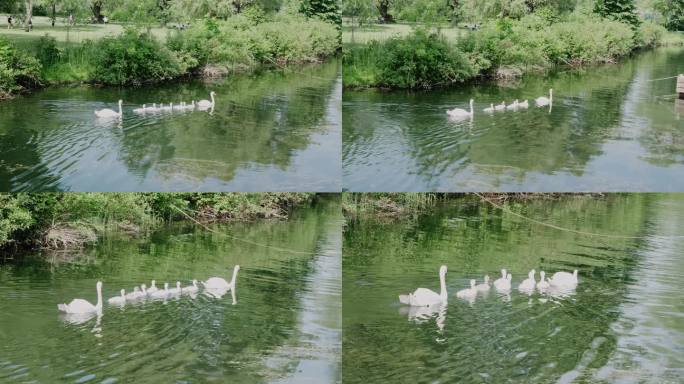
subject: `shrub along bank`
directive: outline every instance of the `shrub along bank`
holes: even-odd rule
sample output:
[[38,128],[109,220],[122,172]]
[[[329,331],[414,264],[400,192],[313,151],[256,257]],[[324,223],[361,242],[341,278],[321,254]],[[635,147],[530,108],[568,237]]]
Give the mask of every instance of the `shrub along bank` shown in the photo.
[[108,85],[137,85],[164,81],[181,77],[201,74],[224,75],[239,71],[246,71],[265,66],[279,66],[290,64],[316,62],[336,54],[340,46],[340,36],[336,25],[314,18],[310,19],[302,15],[277,14],[268,17],[262,14],[244,13],[224,20],[206,19],[196,22],[187,30],[172,32],[164,44],[146,32],[130,28],[120,35],[95,41],[86,41],[80,44],[60,46],[53,37],[44,36],[40,39],[33,54],[21,53],[7,40],[0,38],[0,97],[4,97],[46,84],[58,84],[84,82]]
[[292,208],[311,202],[316,194],[310,193],[103,193],[20,193],[14,194],[0,193],[0,249],[12,244],[23,247],[40,246],[54,248],[80,246],[97,240],[98,234],[111,229],[134,232],[170,221],[192,219],[202,221],[252,220],[259,218],[286,219]]
[[428,88],[456,84],[477,77],[515,77],[530,72],[543,70],[560,65],[578,66],[601,63],[612,63],[636,50],[655,46],[659,44],[666,32],[663,27],[648,22],[636,27],[621,22],[603,19],[597,16],[574,14],[561,21],[542,15],[532,14],[518,20],[508,19],[492,20],[486,23],[478,30],[455,42],[438,33],[431,33],[423,29],[417,29],[409,36],[345,48],[344,57],[344,83],[346,87]]

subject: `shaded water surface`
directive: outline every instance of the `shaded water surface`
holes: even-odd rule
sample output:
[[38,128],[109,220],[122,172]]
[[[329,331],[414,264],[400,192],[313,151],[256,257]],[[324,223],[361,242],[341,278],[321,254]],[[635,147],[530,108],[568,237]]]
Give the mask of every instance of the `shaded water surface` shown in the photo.
[[[416,218],[381,222],[368,219],[352,220],[345,233],[343,265],[344,345],[343,367],[346,383],[441,383],[464,382],[489,383],[560,383],[581,382],[604,383],[678,383],[684,381],[684,301],[680,300],[684,284],[684,238],[681,229],[684,224],[684,196],[640,194],[591,199],[571,197],[562,199],[507,204],[512,212],[576,231],[638,238],[634,239],[589,236],[540,226],[470,198],[446,204]],[[536,293],[528,295],[515,289],[532,268],[551,272],[579,269],[579,286],[566,297]],[[410,310],[399,303],[397,295],[423,287],[439,291],[438,269],[441,264],[447,264],[446,284],[449,294],[448,306],[434,311]],[[507,268],[513,275],[513,290],[507,295],[492,290],[488,295],[480,294],[472,303],[456,297],[455,292],[467,287],[469,279],[482,280],[485,274],[498,279],[500,268]]]
[[[178,190],[247,191],[280,190],[335,191],[340,189],[341,83],[337,61],[326,64],[251,75],[235,76],[212,83],[196,81],[152,87],[118,89],[114,88],[52,88],[0,103],[0,191],[34,191],[57,190],[88,191],[169,191]],[[215,111],[181,111],[137,114],[132,111],[143,104],[191,102],[208,99],[211,90],[217,93]],[[116,109],[119,98],[124,100],[123,121],[95,119],[94,111],[105,108]]]
[[[676,79],[652,81],[684,72],[684,48],[665,48],[641,54],[615,65],[588,68],[583,71],[570,71],[541,76],[530,75],[518,82],[497,85],[493,83],[465,86],[455,89],[413,93],[372,91],[345,91],[343,98],[343,184],[347,191],[600,191],[674,191],[684,191],[684,140],[684,101],[674,99]],[[492,103],[509,102],[527,99],[532,103],[529,109],[489,114],[481,111]],[[475,98],[475,114],[472,120],[453,121],[444,112],[454,107],[467,108],[469,98]],[[548,88],[554,88],[553,109],[533,107],[535,98],[548,95]]]
[[[235,241],[195,226],[175,226],[154,232],[148,239],[109,238],[100,242],[96,248],[82,253],[34,255],[0,266],[0,383],[40,382],[45,383],[115,382],[158,383],[218,382],[247,383],[340,383],[339,359],[341,324],[340,295],[341,219],[337,202],[329,202],[300,213],[291,221],[212,226],[214,230],[279,249],[266,248]],[[211,276],[221,276],[229,280],[234,264],[242,265],[237,279],[236,302],[233,306],[230,293],[219,299],[202,294],[166,300],[147,300],[119,308],[105,304],[101,317],[78,322],[58,315],[56,304],[78,297],[96,302],[95,283],[101,278],[105,300],[119,291],[155,278],[158,283],[181,281],[184,287],[192,279],[205,279]],[[307,255],[284,252],[280,248],[312,253]]]

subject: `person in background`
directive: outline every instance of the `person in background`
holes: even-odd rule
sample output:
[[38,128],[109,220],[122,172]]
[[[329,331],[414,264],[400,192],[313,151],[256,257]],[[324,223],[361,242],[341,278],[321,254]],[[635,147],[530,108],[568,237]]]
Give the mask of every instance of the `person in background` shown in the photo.
[[32,31],[33,27],[32,18],[29,18],[28,24],[29,26],[29,31]]
[[13,27],[13,20],[11,15],[9,15],[7,20],[8,24],[8,29],[12,29]]
[[74,21],[73,14],[70,14],[68,19],[68,23],[71,27],[72,26],[74,25]]

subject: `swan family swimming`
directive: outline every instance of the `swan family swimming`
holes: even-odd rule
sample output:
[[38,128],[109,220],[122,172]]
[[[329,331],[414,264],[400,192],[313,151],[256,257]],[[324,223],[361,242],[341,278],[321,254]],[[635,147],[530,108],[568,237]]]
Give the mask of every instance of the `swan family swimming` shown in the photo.
[[[490,103],[490,107],[484,108],[483,112],[492,114],[491,113],[503,111],[516,111],[520,109],[528,109],[530,104],[528,100],[520,101],[516,99],[512,103],[508,104],[504,101],[497,105]],[[468,110],[457,108],[447,110],[447,114],[451,117],[456,119],[471,118],[474,116],[474,99],[470,99],[469,103],[470,109]],[[551,106],[553,102],[553,89],[549,89],[549,97],[542,96],[535,99],[535,103],[537,107]]]
[[[215,99],[216,93],[213,91],[210,92],[210,100],[202,100],[196,103],[193,99],[191,103],[181,102],[178,104],[174,105],[174,103],[163,104],[161,103],[143,104],[141,108],[133,109],[133,113],[138,114],[169,112],[182,112],[198,110],[203,111],[215,108]],[[94,111],[96,117],[101,119],[122,118],[123,116],[123,100],[118,100],[118,112],[111,109],[103,109]]]
[[[568,272],[560,271],[553,274],[551,279],[547,279],[544,271],[540,271],[540,281],[535,280],[536,270],[529,271],[527,279],[523,280],[518,286],[518,291],[531,295],[536,289],[541,293],[546,293],[563,295],[573,291],[578,286],[578,271]],[[418,288],[412,293],[405,295],[399,295],[400,303],[412,306],[431,307],[446,305],[448,301],[448,297],[445,278],[447,271],[447,265],[442,265],[439,270],[440,294],[426,288]],[[456,292],[456,297],[473,302],[479,293],[487,293],[491,288],[489,275],[485,275],[481,284],[474,279],[469,280],[469,287]],[[507,294],[511,292],[512,274],[505,269],[501,269],[501,278],[494,281],[493,285],[497,292]]]
[[[111,297],[107,301],[109,305],[116,306],[123,306],[127,303],[142,300],[149,298],[154,299],[164,299],[172,297],[177,297],[184,294],[195,295],[199,290],[196,280],[192,280],[192,284],[182,288],[180,281],[177,281],[174,288],[169,289],[169,283],[164,283],[164,288],[159,290],[156,286],[156,281],[152,279],[150,288],[148,290],[145,284],[134,287],[133,291],[127,294],[125,289],[121,289],[119,295]],[[98,281],[96,285],[97,299],[97,303],[94,305],[83,299],[74,299],[68,304],[57,304],[58,310],[63,313],[75,315],[82,314],[101,313],[103,304],[102,301],[102,282]],[[236,304],[235,295],[237,274],[240,269],[239,265],[236,265],[233,270],[233,274],[230,283],[219,277],[211,277],[202,283],[208,295],[219,298],[229,291],[233,294],[233,304]]]

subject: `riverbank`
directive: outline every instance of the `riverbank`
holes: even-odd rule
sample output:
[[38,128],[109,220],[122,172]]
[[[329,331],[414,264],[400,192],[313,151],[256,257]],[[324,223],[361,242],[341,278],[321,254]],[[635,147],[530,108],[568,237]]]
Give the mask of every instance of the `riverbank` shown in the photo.
[[480,194],[466,193],[343,193],[342,199],[343,212],[348,219],[361,216],[385,219],[398,219],[427,212],[432,209],[438,204],[449,201],[462,200],[485,201],[491,204],[501,205],[511,203],[516,204],[528,201],[557,200],[570,198],[583,199],[598,199],[604,194],[592,193],[573,194],[559,193],[484,193]]
[[258,219],[286,220],[294,209],[311,204],[317,195],[313,193],[107,193],[77,193],[71,194],[49,193],[29,193],[9,194],[1,193],[0,198],[0,248],[40,248],[59,249],[79,247],[96,242],[103,233],[113,230],[136,235],[163,224],[174,221],[188,221],[205,223],[235,221],[250,221]]
[[309,63],[319,63],[338,54],[341,42],[337,26],[316,18],[308,18],[303,15],[275,14],[254,19],[244,15],[235,15],[225,20],[201,19],[184,30],[168,30],[164,38],[158,29],[150,30],[128,26],[117,29],[118,33],[109,33],[97,39],[63,40],[63,31],[59,30],[57,37],[47,33],[30,32],[30,38],[12,31],[8,34],[0,30],[0,66],[7,69],[0,72],[0,100],[49,85],[92,84],[96,86],[138,86],[188,77],[224,77],[232,74]]
[[532,14],[518,20],[506,19],[486,21],[478,30],[460,34],[421,27],[415,28],[412,33],[345,47],[344,62],[344,86],[351,89],[372,88],[405,89],[419,89],[454,86],[478,78],[501,79],[512,79],[531,73],[540,73],[556,67],[580,67],[598,64],[614,63],[634,52],[663,45],[684,45],[684,35],[668,32],[661,26],[648,22],[642,23],[638,28],[619,22],[602,19],[597,16],[572,15],[561,21],[547,19],[540,15]]

